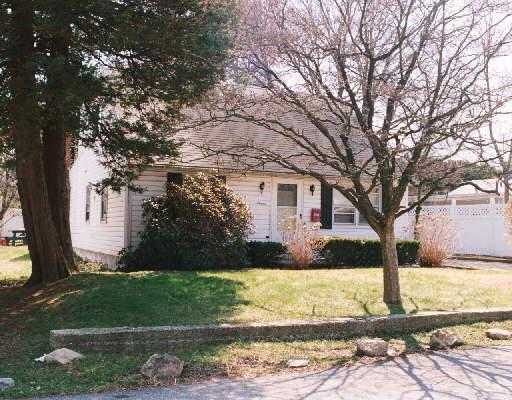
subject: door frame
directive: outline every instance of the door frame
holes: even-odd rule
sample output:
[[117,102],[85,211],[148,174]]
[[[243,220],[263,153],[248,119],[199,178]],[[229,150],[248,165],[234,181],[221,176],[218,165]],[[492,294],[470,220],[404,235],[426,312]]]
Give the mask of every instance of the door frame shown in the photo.
[[277,211],[277,194],[278,184],[297,184],[297,216],[302,219],[304,218],[303,214],[304,210],[303,199],[303,180],[299,178],[295,178],[274,176],[272,179],[271,208],[270,209],[270,221],[271,241],[277,242],[281,242],[281,238],[280,234],[278,230]]

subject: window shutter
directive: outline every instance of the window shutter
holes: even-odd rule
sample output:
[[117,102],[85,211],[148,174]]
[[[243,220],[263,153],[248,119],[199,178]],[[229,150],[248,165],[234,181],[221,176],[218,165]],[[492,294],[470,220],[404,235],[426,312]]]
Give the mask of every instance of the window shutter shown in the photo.
[[183,183],[183,175],[184,174],[180,173],[169,172],[167,175],[167,182],[168,184],[171,183],[178,185],[182,185]]
[[322,183],[321,188],[321,216],[320,220],[322,229],[332,229],[332,209],[333,189],[329,186]]

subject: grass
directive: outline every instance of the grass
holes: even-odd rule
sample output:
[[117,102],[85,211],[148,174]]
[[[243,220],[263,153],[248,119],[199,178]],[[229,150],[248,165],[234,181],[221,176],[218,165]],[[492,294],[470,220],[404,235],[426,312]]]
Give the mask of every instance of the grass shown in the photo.
[[[388,309],[382,302],[382,269],[328,270],[297,271],[253,269],[240,271],[202,272],[134,273],[130,274],[99,272],[80,273],[66,280],[41,288],[24,288],[20,283],[29,276],[30,261],[25,248],[0,247],[0,377],[10,376],[16,380],[16,386],[0,395],[15,397],[107,390],[122,387],[136,387],[149,384],[137,373],[149,354],[142,352],[114,354],[104,353],[88,353],[86,358],[68,366],[42,365],[33,360],[49,351],[48,338],[50,329],[93,327],[267,321],[285,319],[311,319],[347,316],[381,315],[390,313],[487,307],[510,307],[512,303],[512,274],[508,272],[405,268],[400,270],[404,309]],[[282,361],[294,357],[309,357],[311,369],[353,362],[355,358],[354,338],[340,338],[336,340],[321,340],[274,342],[242,342],[218,345],[207,345],[179,352],[188,365],[181,381],[191,381],[213,376],[251,376],[285,370]],[[428,340],[429,332],[388,336],[398,351],[420,351]],[[483,332],[487,324],[457,326],[471,346],[487,342]],[[512,328],[512,321],[491,325]]]

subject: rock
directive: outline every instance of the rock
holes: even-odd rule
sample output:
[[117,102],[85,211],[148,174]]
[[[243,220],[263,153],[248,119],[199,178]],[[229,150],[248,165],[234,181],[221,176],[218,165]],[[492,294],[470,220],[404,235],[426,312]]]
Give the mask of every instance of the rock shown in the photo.
[[486,331],[486,336],[491,339],[496,340],[501,340],[508,339],[512,338],[512,332],[505,329],[495,328],[491,328],[487,330]]
[[286,362],[286,366],[290,368],[300,368],[305,367],[309,365],[309,360],[307,359],[291,359]]
[[153,354],[141,368],[141,373],[148,378],[157,380],[164,379],[175,378],[180,376],[183,370],[184,362],[177,357],[167,354]]
[[10,387],[14,386],[15,383],[13,379],[11,378],[0,378],[0,390],[4,390],[9,388]]
[[83,355],[72,350],[65,348],[60,348],[44,356],[44,361],[48,363],[55,362],[64,365],[73,362],[74,360],[84,358]]
[[457,332],[452,329],[438,329],[431,334],[430,341],[430,348],[436,350],[442,350],[452,348],[463,344],[463,340],[457,333]]
[[389,346],[387,342],[381,339],[377,338],[375,339],[362,339],[357,341],[357,354],[366,356],[375,357],[382,357],[387,356]]

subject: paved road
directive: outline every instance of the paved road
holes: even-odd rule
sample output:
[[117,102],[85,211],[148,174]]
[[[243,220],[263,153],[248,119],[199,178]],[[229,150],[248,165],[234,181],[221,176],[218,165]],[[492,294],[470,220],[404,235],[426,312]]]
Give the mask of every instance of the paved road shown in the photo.
[[499,270],[512,272],[512,263],[500,262],[490,261],[472,260],[450,259],[446,261],[446,265],[461,268],[468,268],[488,270]]
[[290,399],[327,400],[378,400],[460,399],[497,400],[512,398],[512,346],[501,346],[466,350],[412,355],[406,358],[398,358],[378,364],[354,366],[349,368],[337,368],[316,372],[271,376],[252,379],[220,380],[191,385],[177,385],[172,387],[110,394],[53,398],[50,400],[118,400],[122,399],[153,400],[197,400],[224,399],[228,400],[263,399],[286,400]]

